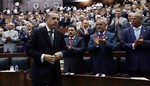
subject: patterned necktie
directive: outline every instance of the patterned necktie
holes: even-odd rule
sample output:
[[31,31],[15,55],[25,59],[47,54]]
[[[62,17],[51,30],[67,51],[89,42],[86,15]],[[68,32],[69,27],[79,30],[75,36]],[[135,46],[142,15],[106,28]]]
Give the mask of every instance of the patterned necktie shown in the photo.
[[51,44],[53,47],[53,34],[52,36],[53,32],[52,30],[50,31],[49,32],[50,36],[49,34]]
[[72,36],[69,40],[69,45],[72,45],[72,40],[73,42]]
[[103,33],[100,32],[99,34],[99,38],[102,39],[103,39],[103,35],[104,37]]

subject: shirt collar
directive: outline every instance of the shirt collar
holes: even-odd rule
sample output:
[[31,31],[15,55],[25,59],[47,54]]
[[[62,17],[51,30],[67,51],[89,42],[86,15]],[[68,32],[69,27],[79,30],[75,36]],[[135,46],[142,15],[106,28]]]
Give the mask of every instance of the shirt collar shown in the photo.
[[[48,32],[52,30],[47,26],[47,25],[46,23],[46,28]],[[54,32],[54,28],[52,31]]]
[[[103,31],[102,34],[104,35],[106,32],[107,31]],[[101,33],[102,32],[98,32],[99,36]]]
[[[135,27],[133,26],[134,31],[135,30],[140,30],[142,26],[141,24],[139,27]],[[137,29],[137,28],[138,28],[139,29]]]
[[73,40],[75,37],[74,35],[73,37],[70,37],[68,38]]

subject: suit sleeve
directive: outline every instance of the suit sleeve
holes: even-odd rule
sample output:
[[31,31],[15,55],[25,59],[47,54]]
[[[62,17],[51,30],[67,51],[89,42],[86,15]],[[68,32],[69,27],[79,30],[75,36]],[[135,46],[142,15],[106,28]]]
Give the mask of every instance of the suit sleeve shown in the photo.
[[90,38],[87,49],[87,51],[92,52],[98,48],[99,48],[99,45],[98,47],[94,41],[93,36],[92,34],[90,37]]
[[123,49],[128,50],[132,50],[133,49],[132,44],[134,43],[128,43],[127,40],[127,33],[128,35],[127,31],[124,30],[122,33],[121,41],[121,45]]
[[73,48],[69,51],[72,52],[74,54],[83,54],[85,50],[85,44],[83,39],[80,39],[79,46],[80,47],[71,47]]
[[26,49],[25,51],[27,55],[35,60],[35,61],[40,62],[41,62],[41,57],[42,53],[37,51],[36,49],[37,43],[37,37],[38,33],[37,35],[36,31],[32,31],[34,32],[32,33],[30,38],[27,44]]

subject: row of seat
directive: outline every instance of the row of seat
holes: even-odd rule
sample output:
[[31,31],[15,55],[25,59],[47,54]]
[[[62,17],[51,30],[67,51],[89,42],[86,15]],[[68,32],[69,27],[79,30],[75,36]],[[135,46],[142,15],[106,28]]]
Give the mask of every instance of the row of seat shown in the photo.
[[[115,65],[115,69],[113,69],[117,72],[115,73],[126,74],[127,72],[127,71],[125,63],[125,57],[114,57]],[[90,73],[92,70],[92,61],[90,57],[84,57],[84,63],[85,67],[84,65],[86,73]],[[111,65],[110,64],[110,66],[111,66]]]
[[18,65],[19,69],[21,70],[28,71],[26,70],[30,69],[30,62],[28,57],[10,57],[12,58],[8,57],[1,57],[0,60],[0,70],[9,70],[11,65],[12,66]]
[[[12,58],[8,57],[4,57],[2,58],[1,56],[0,61],[0,70],[9,70],[11,65],[12,66],[18,65],[20,70],[24,70],[25,71],[29,70],[31,65],[31,61],[30,58],[26,57],[10,57]],[[119,57],[114,57],[115,65],[115,69],[116,73],[121,73],[122,74],[126,73],[125,58],[126,57],[121,57],[117,58]],[[92,61],[90,57],[84,57],[85,72],[87,73],[91,73],[92,69]],[[63,65],[62,63],[61,65]]]

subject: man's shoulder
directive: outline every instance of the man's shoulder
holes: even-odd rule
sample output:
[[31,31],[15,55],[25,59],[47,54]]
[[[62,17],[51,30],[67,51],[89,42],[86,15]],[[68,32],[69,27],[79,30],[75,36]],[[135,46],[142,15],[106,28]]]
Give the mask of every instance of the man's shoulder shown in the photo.
[[39,27],[41,28],[37,28],[32,31],[36,32],[42,32],[46,30],[46,27]]

